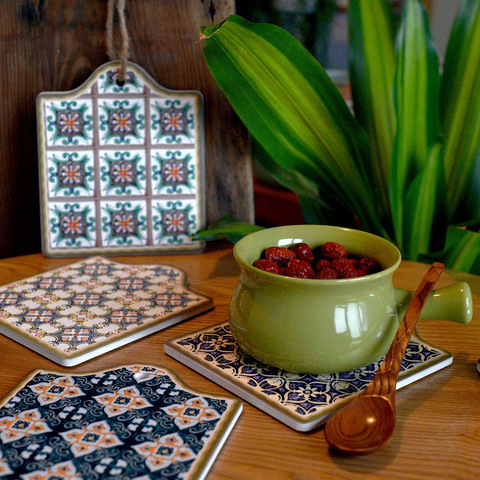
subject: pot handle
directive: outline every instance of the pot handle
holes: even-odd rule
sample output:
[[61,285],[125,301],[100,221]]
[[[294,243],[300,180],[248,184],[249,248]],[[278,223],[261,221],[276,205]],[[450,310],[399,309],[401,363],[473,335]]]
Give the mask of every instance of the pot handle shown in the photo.
[[[423,309],[420,319],[440,319],[454,321],[460,323],[467,324],[472,320],[473,314],[473,301],[470,286],[465,282],[458,282],[446,287],[435,290],[431,292]],[[412,297],[414,292],[405,290],[395,289],[396,304],[399,318],[402,318],[405,311]]]

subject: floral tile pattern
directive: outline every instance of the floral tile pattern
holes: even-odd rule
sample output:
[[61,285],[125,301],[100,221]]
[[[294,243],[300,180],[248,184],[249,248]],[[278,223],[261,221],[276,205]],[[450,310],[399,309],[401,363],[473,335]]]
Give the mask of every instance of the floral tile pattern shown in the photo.
[[164,368],[150,365],[125,365],[113,369],[81,374],[39,370],[33,372],[7,397],[0,402],[0,479],[5,480],[97,480],[118,478],[123,480],[192,479],[204,478],[240,414],[242,407],[241,401],[232,398],[210,395],[190,389],[170,371]]
[[43,252],[49,256],[104,254],[182,252],[199,252],[204,243],[190,240],[191,235],[205,226],[203,100],[200,93],[192,91],[174,91],[163,89],[139,66],[128,62],[126,83],[117,85],[119,62],[111,62],[102,66],[80,87],[68,92],[45,92],[39,95],[37,105],[40,152],[40,176]]
[[72,366],[149,334],[167,327],[211,308],[213,304],[211,299],[189,289],[185,273],[173,267],[162,265],[147,265],[118,263],[101,257],[92,257],[81,261],[0,287],[0,332],[58,363],[67,366]]
[[[381,361],[353,371],[331,374],[319,375],[292,373],[262,364],[241,350],[232,335],[228,323],[222,323],[187,335],[170,340],[165,345],[165,352],[195,370],[296,430],[308,431],[321,425],[350,397],[359,393],[368,385],[380,365]],[[402,387],[451,364],[452,358],[450,353],[428,344],[414,334],[410,342],[402,364],[397,389]]]

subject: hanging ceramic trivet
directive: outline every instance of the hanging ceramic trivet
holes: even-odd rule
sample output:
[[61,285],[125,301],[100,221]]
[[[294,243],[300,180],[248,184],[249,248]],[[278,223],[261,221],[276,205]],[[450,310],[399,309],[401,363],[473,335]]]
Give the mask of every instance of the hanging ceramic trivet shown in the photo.
[[[100,66],[82,86],[67,92],[43,92],[38,96],[37,103],[43,253],[51,257],[96,254],[199,252],[204,243],[190,240],[191,235],[205,226],[204,171],[203,96],[197,91],[174,91],[161,87],[140,66],[126,61],[128,44],[123,8],[117,5],[123,41],[120,61],[114,61]],[[110,0],[107,24],[107,40],[111,58],[115,58],[112,47],[113,1]]]

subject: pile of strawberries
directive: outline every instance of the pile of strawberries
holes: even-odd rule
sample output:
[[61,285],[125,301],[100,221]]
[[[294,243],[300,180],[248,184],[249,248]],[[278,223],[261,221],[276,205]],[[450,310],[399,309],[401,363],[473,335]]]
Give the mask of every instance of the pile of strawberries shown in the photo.
[[368,257],[358,257],[350,256],[347,250],[340,244],[333,242],[327,242],[314,251],[307,243],[297,243],[288,248],[273,246],[266,249],[260,259],[254,262],[255,267],[268,272],[291,277],[314,279],[324,279],[355,278],[380,271],[380,266],[375,259]]

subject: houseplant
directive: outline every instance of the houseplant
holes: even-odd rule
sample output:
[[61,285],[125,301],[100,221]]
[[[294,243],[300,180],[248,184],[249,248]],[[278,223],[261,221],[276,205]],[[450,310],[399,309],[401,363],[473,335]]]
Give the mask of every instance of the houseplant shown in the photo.
[[[412,260],[434,259],[443,261],[452,268],[480,274],[480,214],[472,193],[472,179],[480,142],[480,5],[477,0],[462,0],[451,33],[442,69],[430,35],[427,15],[421,0],[406,0],[400,24],[396,25],[393,13],[387,0],[350,0],[349,15],[350,53],[350,77],[354,107],[352,113],[322,67],[300,43],[280,28],[269,24],[254,24],[233,15],[220,24],[202,28],[205,59],[217,82],[244,123],[262,153],[258,160],[281,184],[298,194],[306,222],[356,226],[389,239],[397,245],[405,258]],[[226,227],[238,237],[253,227],[223,220],[197,235],[201,238],[223,235]]]

